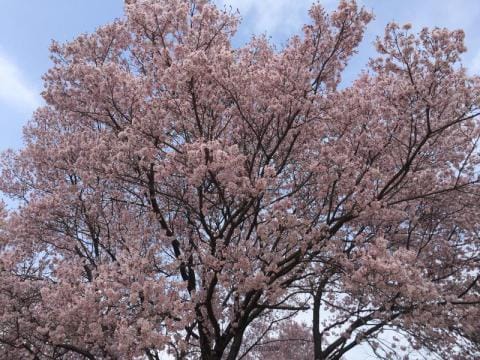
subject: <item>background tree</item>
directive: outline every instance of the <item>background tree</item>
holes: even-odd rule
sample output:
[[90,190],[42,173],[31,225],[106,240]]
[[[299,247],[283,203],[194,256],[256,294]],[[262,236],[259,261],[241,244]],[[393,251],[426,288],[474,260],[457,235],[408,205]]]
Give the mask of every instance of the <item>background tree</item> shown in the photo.
[[[125,17],[64,45],[52,43],[53,66],[45,76],[44,105],[25,128],[25,149],[4,154],[0,188],[21,205],[2,217],[0,275],[0,355],[8,359],[84,358],[95,359],[146,357],[157,360],[165,350],[178,359],[299,358],[338,359],[360,343],[370,344],[379,356],[403,355],[404,350],[385,343],[379,333],[386,329],[398,332],[415,348],[424,348],[442,357],[466,359],[479,357],[479,284],[478,159],[480,78],[469,76],[459,62],[463,47],[463,32],[425,28],[416,36],[392,23],[377,44],[378,56],[352,85],[339,91],[340,76],[372,16],[352,1],[341,1],[336,11],[327,15],[319,4],[310,9],[311,22],[278,51],[262,36],[235,50],[230,43],[239,18],[204,0],[130,0],[125,3]],[[294,322],[296,313],[310,309],[312,326]],[[280,351],[265,355],[267,344],[278,344]]]

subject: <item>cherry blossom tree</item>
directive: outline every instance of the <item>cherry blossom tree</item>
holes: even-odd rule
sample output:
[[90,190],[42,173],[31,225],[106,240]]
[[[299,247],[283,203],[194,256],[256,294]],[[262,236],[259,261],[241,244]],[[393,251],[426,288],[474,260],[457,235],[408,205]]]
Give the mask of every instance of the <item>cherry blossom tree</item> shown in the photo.
[[[451,359],[474,359],[480,356],[480,290],[479,155],[480,77],[468,75],[459,58],[465,50],[463,32],[436,28],[414,33],[409,26],[388,25],[384,36],[376,41],[377,55],[354,83],[339,90],[341,74],[355,50],[372,15],[351,1],[339,1],[338,9],[328,15],[318,3],[310,8],[311,21],[280,50],[263,37],[256,37],[240,49],[230,45],[239,17],[205,0],[127,0],[124,17],[65,44],[52,43],[53,66],[44,77],[46,105],[37,110],[24,131],[25,148],[2,155],[0,190],[19,203],[15,209],[0,211],[0,357],[8,359],[161,359],[168,355],[177,359],[339,359],[361,343],[371,347],[379,357],[407,358],[413,348]],[[300,312],[312,318],[305,325],[297,320]]]

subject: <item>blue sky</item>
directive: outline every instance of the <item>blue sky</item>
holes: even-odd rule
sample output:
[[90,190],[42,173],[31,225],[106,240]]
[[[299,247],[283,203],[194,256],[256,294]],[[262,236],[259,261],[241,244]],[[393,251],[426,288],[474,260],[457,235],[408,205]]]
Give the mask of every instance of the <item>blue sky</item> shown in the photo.
[[[66,41],[83,32],[90,32],[100,25],[122,15],[123,2],[119,0],[43,0],[39,1],[25,0],[0,0],[0,101],[0,151],[10,147],[17,148],[22,144],[21,128],[30,117],[33,110],[43,103],[39,95],[43,85],[40,77],[50,66],[48,49],[51,39]],[[376,19],[369,27],[358,55],[354,58],[345,74],[346,80],[351,80],[373,53],[372,42],[376,35],[382,34],[384,25],[392,20],[402,23],[411,22],[417,30],[424,26],[443,26],[451,28],[463,28],[466,32],[469,51],[465,58],[465,64],[476,73],[480,73],[480,35],[476,21],[480,20],[480,0],[389,0],[359,0],[359,2],[375,13]],[[246,41],[252,33],[268,33],[279,45],[293,32],[298,31],[307,18],[307,10],[311,4],[311,0],[215,0],[222,6],[229,6],[240,11],[244,19],[235,40],[236,45]],[[321,0],[327,9],[333,9],[338,0]]]
[[49,53],[48,48],[52,39],[63,41],[69,40],[83,32],[90,32],[100,25],[122,15],[122,0],[39,0],[0,0],[0,150],[11,147],[19,147],[22,143],[22,133],[21,128],[30,117],[33,110],[43,102],[39,95],[43,87],[41,77],[50,67]]

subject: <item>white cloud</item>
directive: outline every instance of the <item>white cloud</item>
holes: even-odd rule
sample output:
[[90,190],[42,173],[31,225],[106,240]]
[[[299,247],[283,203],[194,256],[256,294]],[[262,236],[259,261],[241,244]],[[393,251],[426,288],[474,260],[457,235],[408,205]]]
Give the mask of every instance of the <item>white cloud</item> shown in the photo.
[[[306,21],[308,10],[314,1],[308,0],[299,0],[295,1],[289,0],[217,0],[216,2],[221,6],[231,6],[234,10],[238,9],[245,22],[241,26],[248,26],[251,33],[259,34],[265,32],[270,35],[277,34],[285,36],[298,31]],[[328,5],[335,4],[337,0],[325,0],[320,2],[328,8]]]
[[21,71],[15,63],[2,54],[0,54],[0,102],[7,105],[15,108],[25,113],[29,113],[41,104],[41,100],[35,88],[26,81]]

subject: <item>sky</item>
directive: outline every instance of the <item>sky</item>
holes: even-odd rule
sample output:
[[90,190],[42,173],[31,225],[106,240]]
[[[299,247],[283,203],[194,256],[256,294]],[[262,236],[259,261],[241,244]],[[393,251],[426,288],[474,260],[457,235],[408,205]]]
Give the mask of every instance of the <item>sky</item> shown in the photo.
[[[122,16],[123,10],[123,0],[0,0],[0,151],[10,148],[20,148],[22,144],[22,126],[29,120],[34,109],[42,105],[42,99],[40,95],[43,85],[41,77],[51,65],[48,48],[52,39],[62,42],[70,40],[82,33],[91,32],[100,25]],[[391,21],[413,24],[413,29],[418,31],[425,26],[433,27],[462,28],[466,34],[466,43],[469,50],[464,57],[464,65],[473,73],[480,74],[480,28],[477,23],[480,18],[480,0],[359,0],[357,1],[375,14],[375,19],[368,27],[358,53],[352,60],[344,75],[345,82],[352,81],[374,53],[372,44],[376,36],[381,35],[386,24]],[[233,43],[238,46],[248,41],[252,34],[266,33],[279,46],[292,34],[299,32],[303,23],[308,21],[307,12],[312,0],[216,0],[217,4],[239,10],[243,19]],[[334,9],[338,0],[319,0],[329,10]],[[371,358],[365,353],[357,352],[351,359],[366,359]]]

